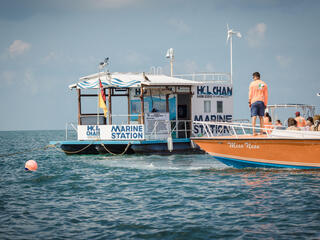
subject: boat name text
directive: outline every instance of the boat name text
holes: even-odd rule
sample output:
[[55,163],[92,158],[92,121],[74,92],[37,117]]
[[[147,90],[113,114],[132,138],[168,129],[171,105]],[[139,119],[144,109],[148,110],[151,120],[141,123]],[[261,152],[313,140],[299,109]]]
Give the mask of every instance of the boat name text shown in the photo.
[[249,143],[240,144],[233,142],[228,142],[229,148],[238,149],[244,149],[242,148],[251,149],[249,150],[254,149],[260,149],[260,146],[258,145],[253,144]]

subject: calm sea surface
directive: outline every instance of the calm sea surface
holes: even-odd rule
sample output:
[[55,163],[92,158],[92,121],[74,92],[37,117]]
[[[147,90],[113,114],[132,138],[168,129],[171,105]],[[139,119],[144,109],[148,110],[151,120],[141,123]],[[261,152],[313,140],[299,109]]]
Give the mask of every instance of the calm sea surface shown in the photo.
[[[121,156],[87,155],[83,156],[79,155],[68,156],[52,148],[48,150],[30,152],[8,157],[0,157],[0,239],[320,239],[320,171],[284,170],[238,170],[227,167],[206,155],[145,156],[139,155]],[[0,155],[7,154],[27,149],[44,147],[51,140],[63,140],[64,131],[18,131],[16,132],[0,132]],[[25,172],[24,167],[25,162],[31,159],[38,161],[38,170],[34,172]]]

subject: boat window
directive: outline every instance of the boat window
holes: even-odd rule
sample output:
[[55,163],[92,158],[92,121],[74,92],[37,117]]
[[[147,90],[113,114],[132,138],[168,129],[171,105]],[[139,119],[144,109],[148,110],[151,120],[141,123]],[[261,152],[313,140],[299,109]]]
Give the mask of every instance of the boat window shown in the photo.
[[[131,102],[131,114],[140,114],[141,112],[141,102],[139,101],[134,100],[132,101]],[[144,102],[144,111],[145,113],[150,112],[149,109],[149,102]]]
[[223,101],[217,101],[217,113],[223,113]]
[[209,100],[205,100],[204,103],[204,113],[210,113],[211,111],[211,101]]

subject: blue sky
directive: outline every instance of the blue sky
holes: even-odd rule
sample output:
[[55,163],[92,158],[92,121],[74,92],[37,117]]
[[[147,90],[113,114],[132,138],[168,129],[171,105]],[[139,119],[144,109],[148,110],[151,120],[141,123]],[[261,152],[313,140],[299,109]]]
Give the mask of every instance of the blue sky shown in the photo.
[[1,83],[0,94],[0,130],[63,129],[66,122],[76,121],[77,113],[76,92],[68,90],[68,85],[77,81],[79,77],[97,72],[97,64],[107,56],[111,59],[110,71],[129,72],[149,71],[151,66],[159,66],[169,75],[169,67],[165,54],[167,49],[171,47],[175,49],[175,74],[209,71],[225,72],[229,70],[229,50],[226,44],[226,23],[243,34],[242,39],[234,39],[234,118],[249,118],[249,110],[247,104],[247,94],[252,72],[259,71],[269,86],[270,97],[268,103],[303,103],[316,105],[318,114],[320,110],[320,97],[315,96],[320,90],[319,42],[320,34],[320,2],[315,0],[304,1],[288,0],[277,1],[273,0],[186,1],[180,0],[165,0],[161,1],[149,0],[57,0],[53,1],[31,0],[27,1],[15,0],[1,0],[0,17],[0,79]]

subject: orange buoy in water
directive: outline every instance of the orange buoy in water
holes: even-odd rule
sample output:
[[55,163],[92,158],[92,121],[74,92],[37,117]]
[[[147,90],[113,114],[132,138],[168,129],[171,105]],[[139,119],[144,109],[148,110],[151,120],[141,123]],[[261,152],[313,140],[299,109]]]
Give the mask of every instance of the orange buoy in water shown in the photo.
[[28,160],[25,164],[25,170],[30,171],[36,171],[38,166],[37,167],[37,162],[33,160]]

